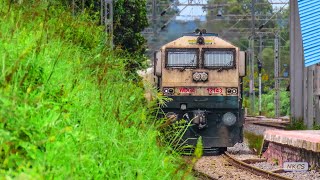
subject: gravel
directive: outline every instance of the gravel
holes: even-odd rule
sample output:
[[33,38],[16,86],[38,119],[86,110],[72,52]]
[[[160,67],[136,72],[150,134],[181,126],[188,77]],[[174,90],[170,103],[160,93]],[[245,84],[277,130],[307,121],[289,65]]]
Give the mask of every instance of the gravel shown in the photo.
[[[214,179],[229,180],[235,180],[246,179],[255,180],[255,179],[259,180],[263,180],[264,178],[250,173],[246,171],[234,167],[227,162],[220,156],[207,156],[201,158],[196,164],[194,168],[199,171],[204,173],[208,175]],[[241,160],[257,158],[259,157],[250,150],[246,141],[242,143],[238,143],[233,147],[229,147],[227,151],[231,154],[236,158]],[[280,175],[285,176],[291,178],[295,180],[320,180],[320,173],[313,170],[312,171],[302,172],[292,172],[280,173]],[[277,129],[270,127],[264,127],[257,125],[249,124],[245,124],[244,130],[254,133],[258,135],[263,135],[264,131],[268,129]],[[268,171],[277,170],[281,169],[281,167],[267,162],[260,162],[251,165]]]
[[225,180],[266,180],[266,179],[256,175],[250,173],[250,172],[239,169],[233,166],[228,162],[221,156],[205,156],[207,157],[202,157],[196,164],[194,168],[198,171],[202,172],[214,179]]
[[232,147],[228,147],[227,150],[230,154],[253,154],[251,150],[250,150],[246,141],[242,143],[238,143],[236,144]]
[[293,172],[279,173],[283,176],[285,176],[291,178],[295,180],[320,180],[320,173],[313,170],[305,172]]
[[[285,176],[291,178],[295,180],[320,180],[320,172],[319,172],[312,170],[311,171],[303,172],[292,172],[280,173],[280,175]],[[258,135],[263,135],[266,130],[271,129],[275,129],[277,128],[269,127],[265,127],[257,125],[249,124],[245,124],[244,126],[244,130],[247,131],[254,133]],[[253,166],[269,171],[281,169],[281,167],[277,165],[271,163],[265,162],[262,162],[258,163],[252,164]]]

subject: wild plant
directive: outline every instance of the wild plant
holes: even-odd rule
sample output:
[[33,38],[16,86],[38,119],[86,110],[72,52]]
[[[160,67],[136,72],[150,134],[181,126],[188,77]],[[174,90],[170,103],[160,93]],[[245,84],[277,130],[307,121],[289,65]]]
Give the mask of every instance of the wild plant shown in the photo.
[[126,76],[126,57],[117,54],[106,45],[103,27],[97,26],[95,21],[85,14],[75,17],[57,2],[41,0],[32,2],[24,1],[1,1],[0,6],[0,122],[0,179],[100,179],[168,179],[181,178],[185,172],[176,171],[179,165],[177,157],[168,154],[166,147],[158,148],[157,143],[158,132],[150,119],[150,113],[145,101],[143,89],[134,80],[134,74]]

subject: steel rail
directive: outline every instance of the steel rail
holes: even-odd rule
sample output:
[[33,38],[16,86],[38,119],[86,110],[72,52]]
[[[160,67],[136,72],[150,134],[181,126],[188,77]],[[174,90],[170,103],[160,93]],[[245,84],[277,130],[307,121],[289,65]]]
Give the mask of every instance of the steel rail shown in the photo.
[[275,173],[269,171],[263,170],[259,168],[253,166],[235,158],[228,153],[226,151],[225,154],[223,156],[226,160],[234,166],[235,166],[242,169],[247,170],[247,171],[257,175],[262,176],[269,179],[274,180],[292,180],[291,178],[285,177]]
[[251,124],[267,127],[271,127],[279,129],[284,129],[286,128],[286,124],[282,123],[272,122],[250,122],[250,124]]

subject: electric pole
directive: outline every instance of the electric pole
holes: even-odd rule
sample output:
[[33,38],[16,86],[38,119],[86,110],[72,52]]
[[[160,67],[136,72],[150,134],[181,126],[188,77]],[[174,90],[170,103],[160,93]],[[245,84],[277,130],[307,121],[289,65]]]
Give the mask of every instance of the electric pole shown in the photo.
[[157,8],[156,10],[157,6],[157,0],[152,0],[152,20],[153,32],[153,36],[156,37],[157,35],[157,10],[156,12]]
[[105,31],[108,37],[109,43],[110,41],[110,46],[113,47],[113,0],[102,0],[100,1],[101,5],[101,24],[105,25]]
[[277,31],[275,35],[274,46],[274,70],[275,88],[275,116],[276,118],[280,117],[280,76],[279,78],[280,70],[280,66],[279,45],[280,43],[279,38],[279,34]]
[[258,64],[259,80],[259,114],[261,117],[262,113],[261,113],[262,111],[262,106],[261,108],[262,100],[262,84],[261,80],[262,70],[262,49],[263,47],[262,34],[259,34],[260,45],[259,48],[259,55]]
[[85,1],[86,0],[72,0],[72,15],[75,16],[79,11],[82,12],[84,11]]
[[252,0],[251,3],[251,14],[252,18],[251,27],[252,34],[251,39],[251,49],[250,47],[251,52],[251,56],[250,61],[251,59],[250,66],[250,98],[251,112],[253,116],[255,112],[255,104],[254,106],[255,100],[255,93],[254,76],[254,58],[255,60],[254,54],[255,44],[254,46],[255,32],[255,0]]

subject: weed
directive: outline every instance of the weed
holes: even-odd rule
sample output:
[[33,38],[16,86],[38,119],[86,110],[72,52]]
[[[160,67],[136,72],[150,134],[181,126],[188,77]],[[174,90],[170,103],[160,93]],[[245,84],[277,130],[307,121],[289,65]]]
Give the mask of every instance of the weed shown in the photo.
[[264,139],[262,135],[257,135],[253,133],[249,132],[244,132],[244,136],[247,141],[248,141],[249,147],[252,150],[258,155],[260,155],[262,150],[263,140]]
[[302,119],[298,119],[296,120],[291,122],[286,128],[286,130],[306,130],[307,128],[304,124],[303,120]]
[[272,159],[272,164],[278,166],[279,164],[279,160],[277,159]]
[[313,128],[313,130],[320,130],[320,125],[314,125]]
[[153,122],[154,118],[147,107],[143,94],[143,89],[134,82],[134,74],[126,76],[126,58],[118,55],[108,49],[103,42],[105,37],[101,27],[96,25],[85,13],[78,17],[74,17],[57,3],[49,3],[49,1],[40,1],[12,3],[1,1],[0,6],[0,55],[1,68],[0,86],[0,179],[7,178],[30,179],[179,179],[184,176],[184,171],[177,171],[180,159],[173,155],[168,154],[169,148],[165,146],[158,148],[157,143],[158,132]]

